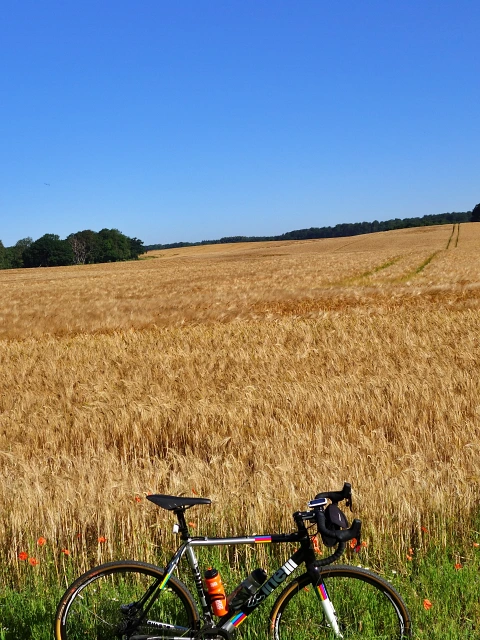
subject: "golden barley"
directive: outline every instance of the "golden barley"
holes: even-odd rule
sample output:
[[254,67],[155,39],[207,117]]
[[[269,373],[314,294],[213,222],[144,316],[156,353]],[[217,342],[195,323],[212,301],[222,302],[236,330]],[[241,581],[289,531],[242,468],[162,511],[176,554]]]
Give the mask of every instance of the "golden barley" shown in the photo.
[[169,544],[169,518],[143,499],[148,492],[197,494],[212,497],[214,505],[190,511],[200,533],[260,533],[290,526],[291,514],[317,493],[351,480],[355,491],[355,514],[363,519],[372,551],[381,543],[407,548],[422,526],[439,535],[448,520],[467,527],[479,501],[480,453],[479,428],[480,225],[466,223],[448,245],[453,225],[321,241],[219,245],[154,252],[154,258],[133,263],[0,272],[1,311],[0,372],[0,558],[19,569],[18,554],[42,536],[58,550],[58,572],[67,548],[80,569],[117,554],[153,559],[160,544]]

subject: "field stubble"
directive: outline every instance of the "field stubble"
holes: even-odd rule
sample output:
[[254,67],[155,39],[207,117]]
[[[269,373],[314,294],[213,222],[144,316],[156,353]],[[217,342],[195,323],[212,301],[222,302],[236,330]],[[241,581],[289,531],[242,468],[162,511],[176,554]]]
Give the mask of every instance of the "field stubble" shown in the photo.
[[128,264],[0,272],[2,295],[2,340],[0,344],[0,447],[1,561],[10,565],[13,582],[24,572],[18,551],[42,556],[35,540],[45,536],[59,576],[67,560],[80,569],[117,555],[153,560],[160,544],[171,541],[163,528],[171,521],[143,499],[148,492],[211,496],[214,505],[190,512],[199,533],[265,533],[291,526],[291,515],[317,493],[351,480],[355,491],[355,514],[364,520],[371,557],[380,557],[382,544],[402,557],[412,541],[421,545],[422,527],[446,542],[447,532],[470,538],[471,515],[477,510],[480,491],[478,304],[480,225],[462,225],[458,243],[449,242],[453,226],[323,241],[204,247],[156,253],[158,259]]

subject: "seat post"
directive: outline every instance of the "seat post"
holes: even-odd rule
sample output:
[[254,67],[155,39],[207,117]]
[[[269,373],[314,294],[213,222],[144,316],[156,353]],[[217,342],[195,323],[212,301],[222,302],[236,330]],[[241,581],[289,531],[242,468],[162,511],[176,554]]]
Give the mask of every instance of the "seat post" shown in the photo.
[[179,525],[179,530],[181,540],[187,540],[189,537],[189,533],[185,518],[185,508],[178,508],[173,510],[177,517]]

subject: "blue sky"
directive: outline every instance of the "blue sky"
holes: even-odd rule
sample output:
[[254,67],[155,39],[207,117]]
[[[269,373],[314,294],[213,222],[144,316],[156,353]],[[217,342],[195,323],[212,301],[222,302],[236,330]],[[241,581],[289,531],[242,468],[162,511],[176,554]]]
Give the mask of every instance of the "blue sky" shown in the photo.
[[480,58],[479,54],[480,4],[477,0],[328,1],[324,0],[112,0],[72,2],[63,0],[4,0],[0,18],[0,238],[7,247],[24,237],[55,233],[63,237],[74,231],[114,227],[149,244],[214,239],[229,235],[271,235],[302,228],[348,222],[471,210],[480,199]]

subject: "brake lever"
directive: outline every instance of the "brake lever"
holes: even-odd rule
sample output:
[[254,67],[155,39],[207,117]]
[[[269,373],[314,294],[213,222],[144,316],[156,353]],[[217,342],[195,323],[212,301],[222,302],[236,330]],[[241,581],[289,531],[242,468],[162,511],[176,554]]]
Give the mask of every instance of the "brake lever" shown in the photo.
[[336,531],[335,536],[339,541],[344,542],[355,539],[356,541],[356,545],[355,550],[357,547],[361,547],[361,520],[357,519],[354,519],[350,528],[340,531]]
[[348,490],[348,493],[345,499],[345,503],[346,507],[350,508],[351,511],[353,511],[353,505],[352,496],[351,485],[348,483],[344,483],[344,490],[348,487],[347,492]]

